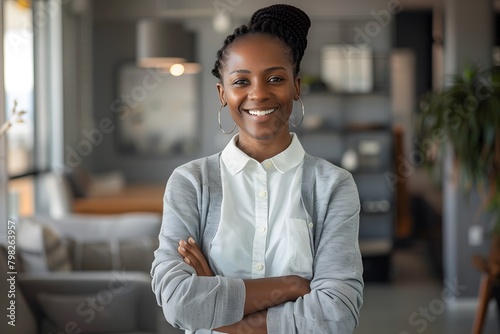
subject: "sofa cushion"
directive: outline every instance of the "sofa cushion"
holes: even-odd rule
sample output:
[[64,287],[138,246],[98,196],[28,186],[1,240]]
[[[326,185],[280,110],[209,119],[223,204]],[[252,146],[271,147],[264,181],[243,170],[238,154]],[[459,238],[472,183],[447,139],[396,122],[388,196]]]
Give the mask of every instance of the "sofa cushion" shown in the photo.
[[158,238],[139,238],[135,240],[83,241],[71,239],[67,239],[69,253],[72,259],[74,270],[116,270],[139,271],[149,272],[154,258],[154,251],[158,246]]
[[159,247],[159,240],[158,237],[131,241],[121,241],[119,249],[121,269],[128,270],[138,270],[150,273],[152,263],[154,260],[154,251]]
[[21,260],[22,266],[22,270],[26,272],[40,272],[63,271],[72,271],[72,265],[65,242],[61,237],[57,231],[49,226],[39,223],[33,218],[23,218],[19,223],[19,229],[17,237],[17,250]]
[[137,297],[135,291],[131,290],[114,294],[109,290],[103,289],[94,294],[74,295],[39,293],[37,299],[41,309],[45,317],[42,330],[43,333],[77,332],[81,333],[128,332],[133,332],[138,330],[138,323],[136,306],[137,304]]

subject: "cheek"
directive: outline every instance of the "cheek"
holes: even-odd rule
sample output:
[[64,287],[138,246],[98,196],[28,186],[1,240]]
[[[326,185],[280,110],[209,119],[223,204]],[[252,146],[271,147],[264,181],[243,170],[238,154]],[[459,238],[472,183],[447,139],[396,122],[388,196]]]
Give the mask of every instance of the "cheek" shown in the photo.
[[239,112],[239,110],[242,100],[240,97],[240,96],[234,94],[230,96],[228,96],[226,101],[227,101],[229,109],[230,109],[231,113],[238,114]]
[[228,103],[231,103],[233,106],[238,107],[238,105],[242,103],[244,95],[239,92],[235,92],[233,91],[226,95]]

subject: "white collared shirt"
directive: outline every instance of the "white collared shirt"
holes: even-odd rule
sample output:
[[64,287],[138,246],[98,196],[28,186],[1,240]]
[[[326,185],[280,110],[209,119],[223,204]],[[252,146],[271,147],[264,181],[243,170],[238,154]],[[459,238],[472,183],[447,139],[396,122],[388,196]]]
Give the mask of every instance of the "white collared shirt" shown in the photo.
[[247,155],[236,146],[238,135],[234,136],[221,155],[221,175],[223,195],[220,225],[212,242],[209,258],[216,272],[226,277],[255,278],[290,275],[294,274],[307,278],[312,278],[312,246],[310,242],[308,229],[312,228],[312,221],[305,209],[301,198],[302,166],[305,153],[296,135],[292,134],[293,138],[288,148],[275,156],[260,163]]

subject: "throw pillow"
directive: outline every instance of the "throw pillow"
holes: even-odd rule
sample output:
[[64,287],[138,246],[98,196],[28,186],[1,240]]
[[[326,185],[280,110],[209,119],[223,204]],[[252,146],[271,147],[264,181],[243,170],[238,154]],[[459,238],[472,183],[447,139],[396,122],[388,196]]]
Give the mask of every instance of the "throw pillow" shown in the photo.
[[19,228],[17,240],[17,249],[22,262],[24,271],[30,272],[72,271],[72,265],[66,245],[56,230],[49,226],[38,222],[31,218],[23,218],[19,223]]
[[122,268],[126,270],[139,271],[143,271],[149,273],[151,269],[151,265],[154,260],[154,252],[158,247],[158,238],[144,238],[144,239],[121,241],[119,245],[120,255],[120,263]]
[[102,241],[88,242],[70,239],[68,239],[68,249],[74,265],[74,270],[81,271],[89,270],[96,271],[102,270],[106,271],[115,269],[114,259],[112,249],[109,241]]

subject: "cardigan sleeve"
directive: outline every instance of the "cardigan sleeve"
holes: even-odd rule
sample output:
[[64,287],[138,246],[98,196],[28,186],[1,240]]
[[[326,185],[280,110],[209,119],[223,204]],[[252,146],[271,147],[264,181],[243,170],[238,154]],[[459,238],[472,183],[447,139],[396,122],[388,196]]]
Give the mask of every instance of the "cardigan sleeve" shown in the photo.
[[180,168],[174,171],[167,183],[164,199],[164,205],[161,230],[159,236],[159,247],[155,252],[155,258],[151,269],[152,281],[152,288],[155,294],[158,304],[162,307],[164,315],[168,322],[175,327],[193,331],[199,329],[210,329],[238,322],[242,319],[245,295],[244,280],[219,276],[211,277],[200,277],[195,274],[195,270],[184,262],[177,250],[179,240],[193,236],[200,241],[201,214],[204,201],[208,200],[208,194],[203,194],[200,178],[196,169]]
[[339,168],[340,173],[339,182],[328,188],[327,176],[316,178],[315,209],[318,213],[316,224],[320,228],[318,221],[324,219],[321,233],[316,236],[316,243],[313,268],[313,278],[311,282],[311,292],[293,302],[289,302],[268,309],[267,320],[268,333],[328,333],[345,334],[353,332],[358,323],[359,311],[362,305],[363,284],[362,273],[362,262],[358,242],[359,216],[360,207],[358,191],[351,174]]

